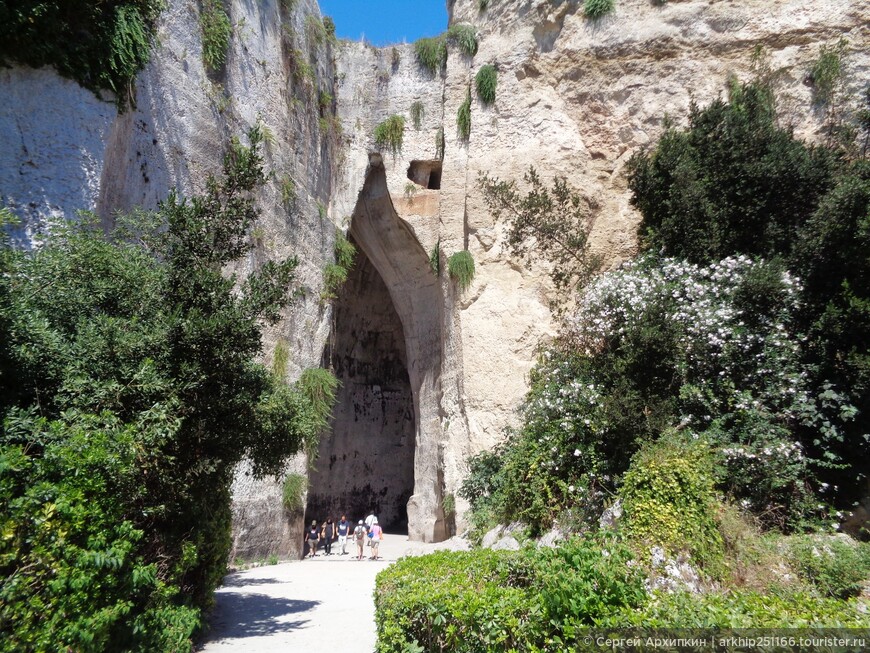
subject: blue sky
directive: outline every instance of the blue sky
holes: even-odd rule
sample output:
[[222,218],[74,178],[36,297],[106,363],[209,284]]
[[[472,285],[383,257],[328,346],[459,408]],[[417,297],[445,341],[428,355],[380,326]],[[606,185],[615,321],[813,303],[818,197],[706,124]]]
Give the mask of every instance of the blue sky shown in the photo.
[[364,36],[366,40],[378,46],[406,41],[412,42],[423,36],[434,36],[446,30],[447,26],[446,0],[318,0],[322,15],[332,16],[336,26],[336,33],[339,38],[359,40]]

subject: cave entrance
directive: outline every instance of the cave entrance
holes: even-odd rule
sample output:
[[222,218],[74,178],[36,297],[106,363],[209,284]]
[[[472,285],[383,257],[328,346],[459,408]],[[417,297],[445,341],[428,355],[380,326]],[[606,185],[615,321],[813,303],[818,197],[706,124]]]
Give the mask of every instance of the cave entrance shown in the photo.
[[311,474],[307,520],[345,513],[351,519],[359,519],[373,508],[386,529],[407,528],[409,539],[439,542],[449,537],[443,506],[444,484],[441,415],[441,376],[443,301],[439,279],[431,270],[427,254],[408,224],[397,215],[388,189],[383,161],[378,154],[373,154],[351,221],[350,236],[358,249],[358,259],[336,303],[329,356],[341,384],[332,436],[323,439],[315,471]]
[[328,515],[338,519],[344,513],[354,524],[373,510],[386,530],[404,532],[408,526],[407,504],[414,487],[415,420],[411,387],[407,367],[405,339],[402,325],[385,283],[375,267],[358,245],[357,259],[335,305],[334,321],[328,358],[341,385],[338,393],[331,436],[321,441],[319,455],[310,478],[310,490],[306,520],[323,521]]

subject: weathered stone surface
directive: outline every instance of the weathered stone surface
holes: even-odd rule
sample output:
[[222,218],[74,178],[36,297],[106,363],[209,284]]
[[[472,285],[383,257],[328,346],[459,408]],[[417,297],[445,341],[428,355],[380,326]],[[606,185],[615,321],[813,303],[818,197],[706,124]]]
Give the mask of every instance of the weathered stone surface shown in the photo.
[[500,525],[495,527],[489,531],[483,536],[481,544],[482,548],[490,548],[498,541],[502,534],[504,530],[503,526]]
[[[444,73],[432,76],[417,65],[411,44],[378,49],[360,43],[316,44],[308,41],[305,16],[318,11],[315,0],[300,0],[291,16],[283,16],[278,0],[228,2],[234,32],[225,71],[216,77],[203,70],[196,1],[170,0],[151,62],[137,80],[137,107],[125,114],[49,70],[0,70],[0,199],[28,221],[17,237],[28,243],[35,228],[54,215],[72,219],[75,208],[95,209],[108,224],[114,211],[141,205],[152,209],[173,185],[186,195],[202,188],[207,174],[218,172],[226,138],[261,120],[273,135],[265,153],[271,181],[259,197],[263,213],[250,257],[230,271],[245,275],[269,258],[298,254],[304,296],[265,337],[265,362],[280,339],[290,347],[289,379],[340,352],[343,387],[333,437],[324,441],[310,496],[312,510],[352,510],[348,498],[363,493],[351,478],[380,473],[366,501],[386,490],[389,518],[402,522],[400,505],[410,490],[406,513],[411,538],[434,541],[464,530],[466,505],[457,495],[468,455],[493,446],[512,423],[540,342],[557,331],[547,307],[552,291],[544,263],[526,267],[511,257],[503,225],[492,220],[477,185],[478,172],[518,181],[532,163],[545,181],[562,174],[587,200],[593,222],[592,246],[612,266],[635,253],[638,217],[629,202],[624,166],[632,154],[659,138],[666,114],[680,126],[693,99],[703,104],[725,91],[729,77],[750,78],[754,46],[763,45],[778,76],[781,115],[802,137],[819,137],[822,115],[811,110],[807,73],[821,46],[847,38],[849,92],[857,92],[870,75],[870,11],[863,0],[670,1],[660,8],[645,0],[618,0],[615,13],[593,23],[583,18],[580,1],[501,0],[481,13],[477,0],[449,2],[452,21],[474,23],[480,38],[479,52],[471,59],[452,49]],[[282,514],[279,480],[255,481],[240,470],[234,486],[236,556],[254,557],[293,550],[301,536],[301,520]],[[323,267],[331,259],[336,225],[349,232],[363,253],[351,284],[357,295],[340,297],[335,312],[320,299]],[[403,144],[396,152],[378,152],[373,139],[375,125],[394,113],[408,117]],[[446,271],[447,257],[465,248],[473,254],[477,273],[470,288],[461,293]],[[486,107],[474,96],[473,76],[487,62],[499,72],[495,105]],[[319,90],[335,96],[342,128],[340,139],[317,111]],[[471,139],[460,139],[455,115],[471,88]],[[314,67],[316,84],[299,75],[299,56]],[[411,106],[418,101],[423,110],[418,128],[411,121]],[[365,407],[368,422],[353,423],[356,406]],[[443,158],[435,142],[440,129],[444,135]],[[297,459],[291,469],[305,471],[305,462]],[[440,273],[429,266],[434,251]],[[295,200],[285,192],[293,180]],[[377,415],[391,427],[377,428]],[[456,513],[444,513],[452,498]]]
[[494,544],[490,548],[493,550],[500,550],[517,551],[521,548],[519,542],[511,536],[506,536],[501,538]]

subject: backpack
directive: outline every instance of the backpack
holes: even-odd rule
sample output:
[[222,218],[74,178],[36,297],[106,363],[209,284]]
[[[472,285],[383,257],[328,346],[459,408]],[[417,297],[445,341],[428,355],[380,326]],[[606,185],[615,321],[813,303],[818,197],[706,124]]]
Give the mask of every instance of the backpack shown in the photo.
[[360,541],[364,539],[365,532],[365,528],[363,526],[357,525],[354,531],[355,539]]

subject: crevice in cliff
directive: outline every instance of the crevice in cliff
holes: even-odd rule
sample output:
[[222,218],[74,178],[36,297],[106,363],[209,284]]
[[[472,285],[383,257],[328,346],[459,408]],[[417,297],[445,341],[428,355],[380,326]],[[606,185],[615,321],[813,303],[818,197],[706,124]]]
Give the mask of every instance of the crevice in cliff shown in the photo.
[[373,157],[351,221],[350,237],[359,250],[357,262],[336,303],[330,355],[337,377],[342,381],[332,434],[321,443],[316,469],[311,475],[307,520],[345,515],[357,520],[372,509],[386,528],[407,529],[410,538],[436,542],[447,537],[447,526],[441,509],[443,465],[438,449],[441,432],[439,412],[441,354],[442,302],[440,283],[430,270],[427,254],[407,224],[396,213],[387,187],[385,170],[379,157]]

